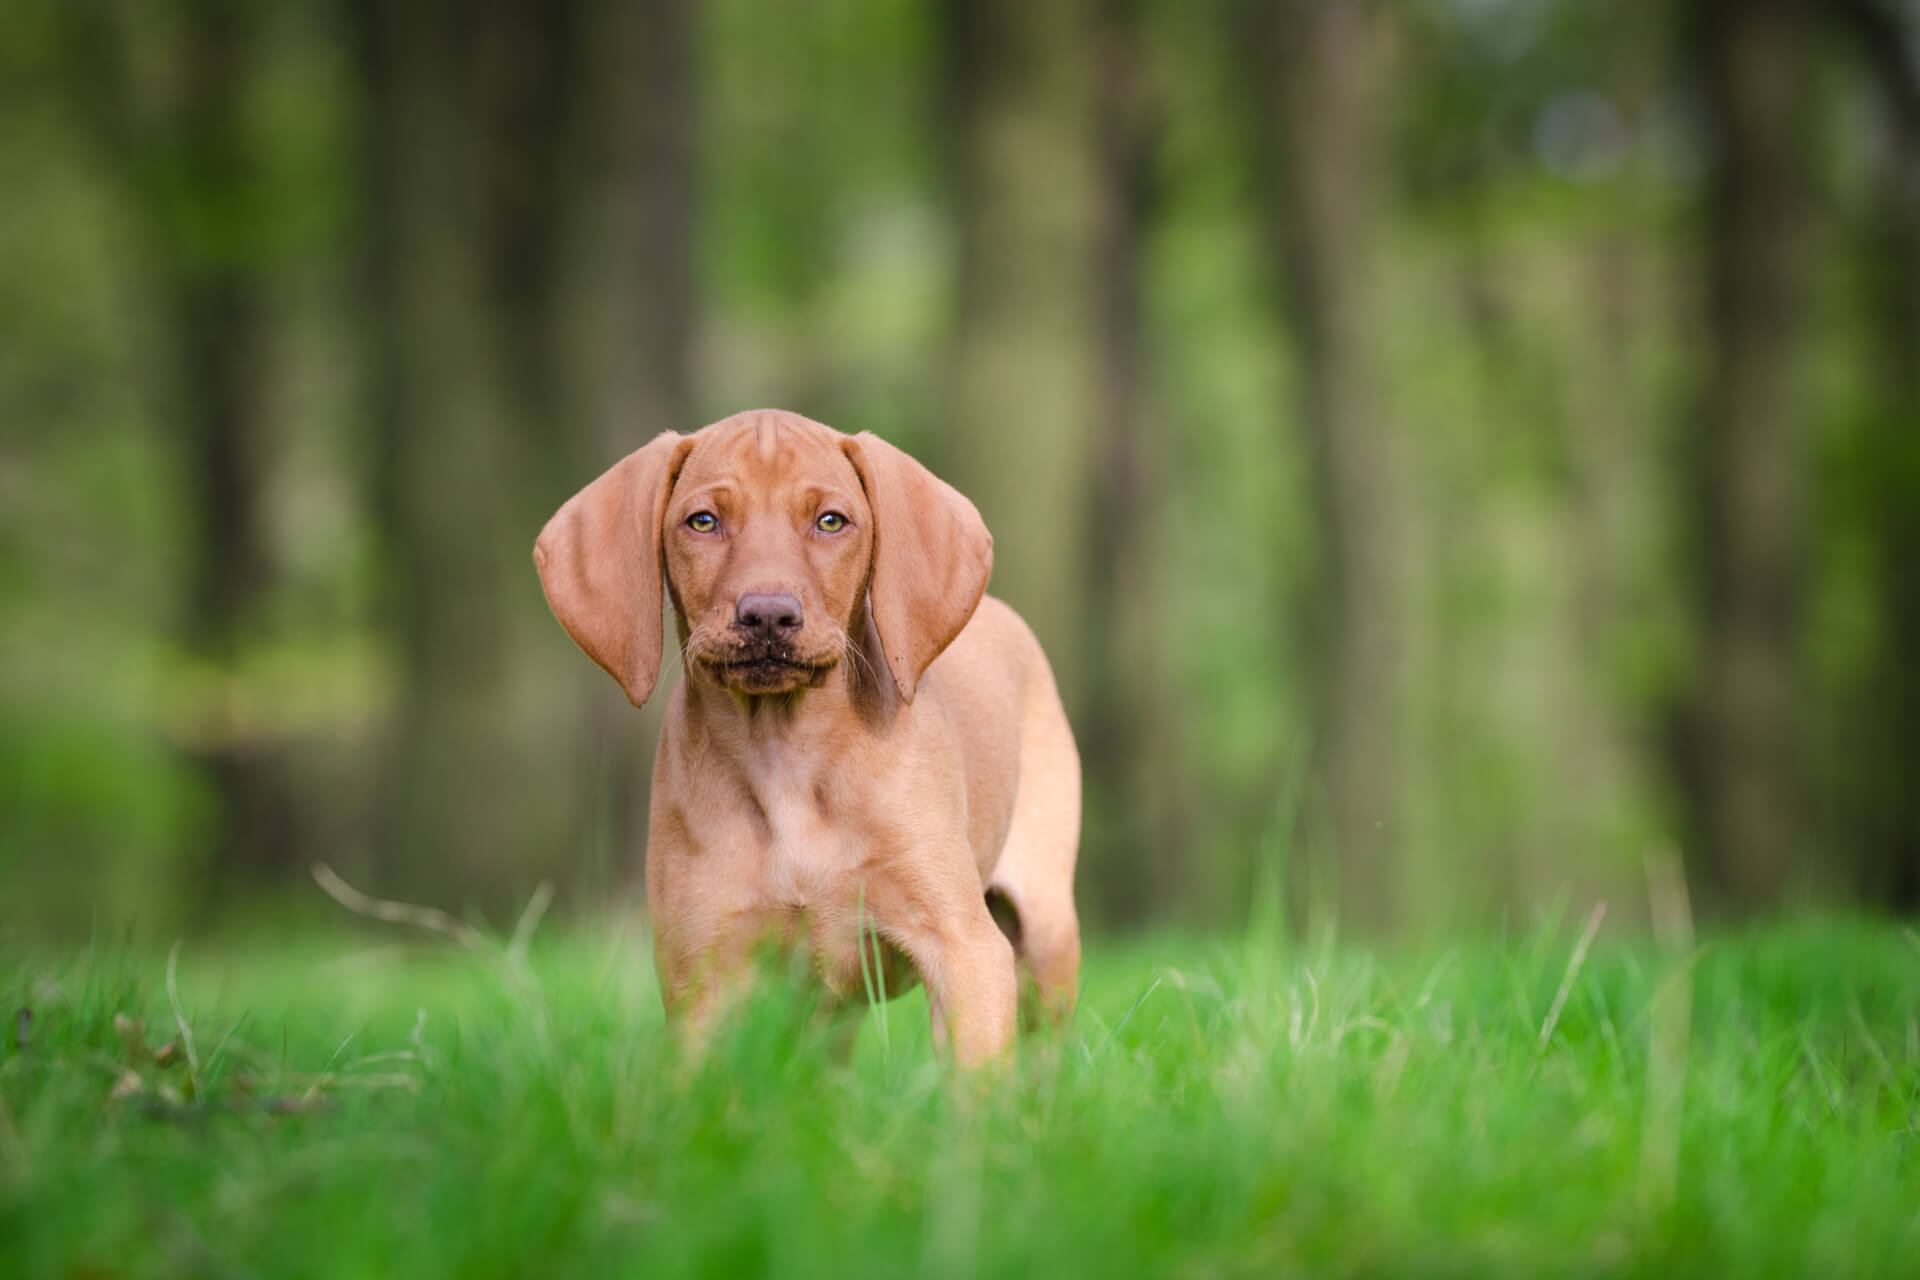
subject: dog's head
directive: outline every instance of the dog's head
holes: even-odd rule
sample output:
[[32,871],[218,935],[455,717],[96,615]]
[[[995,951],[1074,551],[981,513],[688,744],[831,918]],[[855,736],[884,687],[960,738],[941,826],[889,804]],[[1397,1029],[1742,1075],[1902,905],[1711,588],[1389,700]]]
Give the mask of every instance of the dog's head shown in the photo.
[[847,436],[797,415],[768,410],[739,414],[686,436],[666,432],[610,469],[566,503],[541,532],[534,554],[547,599],[569,635],[641,705],[655,686],[663,646],[662,581],[685,628],[688,675],[746,695],[782,693],[818,685],[858,644],[862,606],[868,606],[896,687],[909,701],[925,669],[965,626],[983,592],[991,566],[991,538],[972,503],[907,455],[871,434]]

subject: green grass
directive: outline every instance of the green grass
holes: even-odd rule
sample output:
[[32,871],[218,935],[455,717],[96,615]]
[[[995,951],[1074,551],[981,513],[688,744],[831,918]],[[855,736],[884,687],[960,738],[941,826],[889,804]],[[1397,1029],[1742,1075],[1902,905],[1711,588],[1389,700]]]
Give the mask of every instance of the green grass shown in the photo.
[[[115,1014],[141,1018],[148,1049],[180,1036],[164,957],[98,946],[80,956],[0,961],[7,1043],[0,1058],[0,1275],[17,1276],[203,1275],[340,1276],[986,1275],[1565,1274],[1912,1275],[1920,1255],[1920,944],[1895,926],[1833,921],[1710,938],[1689,960],[1604,934],[1578,967],[1571,928],[1388,958],[1349,948],[1167,941],[1094,948],[1080,1020],[1066,1034],[1027,1043],[1011,1070],[958,1081],[932,1057],[920,996],[893,1005],[887,1038],[865,1029],[847,1062],[804,998],[774,985],[719,1036],[700,1067],[683,1064],[665,1039],[641,939],[590,930],[536,944],[521,968],[499,954],[339,940],[222,951],[183,947],[174,986],[195,1059],[157,1067],[114,1026]],[[34,1013],[21,1048],[13,1011]]]

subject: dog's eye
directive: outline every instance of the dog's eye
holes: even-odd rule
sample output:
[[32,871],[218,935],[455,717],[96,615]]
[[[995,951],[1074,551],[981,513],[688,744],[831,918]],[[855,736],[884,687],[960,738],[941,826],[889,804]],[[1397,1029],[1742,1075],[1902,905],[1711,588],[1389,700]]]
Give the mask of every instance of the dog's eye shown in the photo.
[[836,511],[829,511],[820,515],[816,521],[816,528],[823,532],[830,533],[838,532],[846,527],[847,519],[843,514]]
[[704,510],[695,512],[688,517],[685,522],[688,527],[697,532],[706,533],[715,531],[718,526],[718,519],[713,513]]

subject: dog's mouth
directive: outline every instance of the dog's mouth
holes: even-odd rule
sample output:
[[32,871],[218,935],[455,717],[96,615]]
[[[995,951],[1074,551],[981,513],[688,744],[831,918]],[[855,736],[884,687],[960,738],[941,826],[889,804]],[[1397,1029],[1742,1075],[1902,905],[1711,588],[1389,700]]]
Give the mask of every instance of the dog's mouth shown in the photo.
[[836,659],[806,659],[786,650],[755,651],[701,655],[700,662],[724,688],[754,694],[788,692],[796,689],[818,687],[836,664]]

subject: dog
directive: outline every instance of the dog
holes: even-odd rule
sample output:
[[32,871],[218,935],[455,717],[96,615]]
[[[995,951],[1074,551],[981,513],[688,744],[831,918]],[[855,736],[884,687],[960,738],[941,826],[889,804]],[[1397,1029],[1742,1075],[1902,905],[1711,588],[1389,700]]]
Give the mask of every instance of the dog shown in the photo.
[[653,773],[645,879],[657,971],[670,1020],[698,1029],[746,982],[761,944],[802,950],[833,1000],[857,999],[875,977],[889,997],[919,981],[928,990],[934,1043],[966,1067],[1003,1055],[1021,1020],[1067,1019],[1077,998],[1080,942],[1072,887],[1082,809],[1078,751],[1048,662],[1032,632],[1009,606],[985,594],[993,541],[974,504],[904,452],[868,432],[850,436],[791,412],[758,409],[683,435],[667,432],[630,454],[564,504],[538,536],[534,556],[547,600],[566,632],[640,706],[653,693],[663,653],[662,588],[672,605],[684,675],[669,700]]

